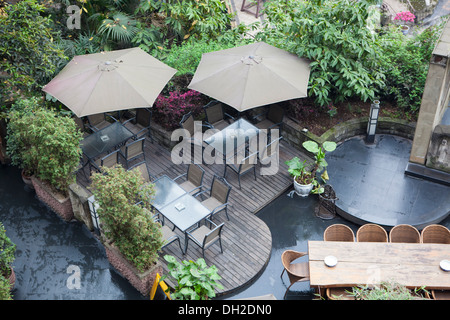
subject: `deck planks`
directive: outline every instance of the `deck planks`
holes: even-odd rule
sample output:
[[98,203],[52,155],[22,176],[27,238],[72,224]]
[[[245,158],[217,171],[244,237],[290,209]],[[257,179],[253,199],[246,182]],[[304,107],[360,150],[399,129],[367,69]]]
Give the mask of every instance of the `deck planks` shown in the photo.
[[[223,254],[220,253],[219,244],[214,245],[205,251],[207,265],[216,265],[219,274],[222,278],[220,282],[224,288],[216,292],[219,296],[240,289],[259,275],[266,265],[270,257],[272,244],[271,232],[266,224],[255,215],[260,210],[292,186],[292,180],[287,171],[287,167],[284,162],[296,155],[303,159],[305,155],[285,142],[281,141],[279,170],[275,175],[260,175],[260,165],[256,168],[257,177],[256,181],[252,172],[241,176],[241,189],[239,189],[237,174],[228,169],[226,179],[232,187],[229,198],[230,202],[228,209],[229,221],[223,211],[213,218],[215,223],[225,222],[222,236]],[[171,159],[170,151],[155,140],[152,144],[147,137],[145,147],[145,158],[151,173],[156,176],[165,175],[174,178],[186,172],[187,164],[174,164]],[[175,256],[179,261],[186,260],[196,260],[202,256],[201,249],[190,241],[186,255],[182,254],[176,242],[161,250],[160,259],[165,274],[169,273],[163,256],[167,254]],[[222,176],[224,171],[224,164],[205,165],[201,163],[201,167],[205,170],[204,183],[209,189],[214,175]],[[77,177],[78,183],[85,187],[91,182],[80,172]],[[179,234],[184,245],[184,235]],[[84,171],[88,175],[88,165]],[[174,284],[166,280],[170,286]],[[137,159],[136,163],[143,160]]]

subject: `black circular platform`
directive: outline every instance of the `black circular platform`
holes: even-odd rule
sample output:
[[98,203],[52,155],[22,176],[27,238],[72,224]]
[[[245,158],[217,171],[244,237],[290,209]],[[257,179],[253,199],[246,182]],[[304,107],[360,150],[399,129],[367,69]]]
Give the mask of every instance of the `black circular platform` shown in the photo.
[[421,229],[429,224],[438,223],[450,215],[450,187],[440,184],[405,175],[405,169],[408,163],[412,142],[407,139],[390,135],[377,135],[375,144],[366,144],[363,137],[354,137],[340,144],[335,151],[327,154],[329,182],[333,187],[338,198],[336,202],[338,214],[357,224],[374,223],[389,227],[399,224],[409,224]]

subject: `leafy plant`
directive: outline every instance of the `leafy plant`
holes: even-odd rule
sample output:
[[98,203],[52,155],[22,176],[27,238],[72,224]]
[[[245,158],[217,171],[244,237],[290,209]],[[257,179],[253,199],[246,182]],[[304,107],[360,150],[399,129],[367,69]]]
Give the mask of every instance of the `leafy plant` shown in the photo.
[[371,1],[333,0],[313,0],[309,1],[284,0],[266,2],[264,10],[268,20],[263,29],[256,37],[310,60],[310,73],[308,95],[315,97],[316,104],[327,105],[332,101],[339,102],[351,97],[358,97],[364,101],[373,99],[378,89],[384,85],[384,74],[378,69],[380,57],[378,53],[379,43],[377,35],[372,33],[366,26]]
[[[217,268],[213,265],[208,267],[203,258],[200,258],[195,262],[191,260],[179,263],[174,256],[166,255],[163,257],[168,263],[169,274],[177,283],[174,289],[176,291],[171,295],[174,299],[183,300],[206,300],[215,297],[215,288],[223,289],[223,286],[216,281],[221,279],[217,272]],[[167,276],[166,274],[163,278],[164,280]]]
[[55,32],[50,29],[51,21],[42,15],[45,8],[34,0],[20,1],[13,5],[6,5],[4,8],[4,14],[0,15],[0,67],[0,102],[13,101],[19,97],[26,95],[31,91],[39,89],[50,80],[59,66],[66,63],[67,59],[64,55],[62,50],[58,49],[54,41],[57,36]]
[[10,276],[11,272],[10,268],[13,261],[14,261],[15,257],[16,246],[6,234],[5,226],[0,222],[0,276],[7,278]]
[[321,177],[325,183],[328,179],[328,175],[326,170],[325,170],[328,165],[325,159],[325,152],[333,152],[336,148],[336,143],[331,141],[326,141],[320,146],[314,141],[304,141],[302,145],[306,150],[314,154],[315,158],[315,162],[312,164],[307,164],[305,159],[302,163],[299,158],[295,157],[285,162],[289,166],[288,171],[298,183],[305,185],[312,183],[314,186],[312,193],[324,193],[324,188],[319,183],[316,177],[316,173],[324,172]]
[[422,288],[412,291],[406,288],[406,287],[394,282],[384,282],[379,285],[372,287],[367,286],[355,287],[352,290],[350,294],[354,296],[357,300],[421,300],[425,299],[420,294],[420,292],[425,290]]
[[102,167],[104,173],[94,173],[91,178],[92,182],[91,189],[99,206],[98,212],[102,225],[102,230],[107,240],[112,242],[125,257],[129,261],[141,272],[147,269],[155,263],[158,258],[158,252],[161,248],[163,244],[162,236],[159,224],[153,221],[150,209],[154,194],[154,185],[150,183],[145,183],[140,173],[136,170],[127,171],[120,165],[113,168]]
[[13,164],[17,164],[35,174],[37,178],[48,182],[59,191],[66,193],[69,184],[75,180],[74,170],[78,166],[81,155],[80,142],[83,136],[72,118],[65,116],[60,116],[54,111],[40,107],[35,107],[40,103],[35,98],[20,102],[20,107],[15,105],[9,113],[8,116],[7,152],[11,157]]
[[173,130],[178,127],[183,115],[191,111],[194,117],[198,116],[202,111],[202,107],[204,104],[203,98],[199,92],[192,90],[190,90],[184,93],[176,92],[170,92],[168,97],[160,94],[156,100],[153,109],[153,116],[156,122],[168,130]]
[[102,23],[98,29],[98,33],[105,36],[105,41],[112,41],[118,43],[122,46],[125,46],[131,43],[138,31],[135,20],[124,13],[120,12],[113,12],[110,17],[103,20]]
[[12,300],[11,290],[11,286],[9,281],[8,278],[3,277],[5,276],[0,275],[0,300]]
[[406,22],[414,22],[415,17],[416,18],[414,14],[413,14],[409,11],[402,11],[404,12],[399,12],[395,15],[394,20],[398,21],[399,20]]

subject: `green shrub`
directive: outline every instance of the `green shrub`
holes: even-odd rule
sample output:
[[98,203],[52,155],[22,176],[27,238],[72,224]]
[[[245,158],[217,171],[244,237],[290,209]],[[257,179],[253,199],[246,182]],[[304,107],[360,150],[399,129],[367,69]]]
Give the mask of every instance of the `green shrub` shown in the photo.
[[[169,255],[165,255],[164,258],[168,263],[169,274],[177,283],[174,289],[176,291],[171,295],[174,299],[183,300],[206,300],[215,297],[215,293],[214,289],[217,288],[223,289],[222,285],[216,281],[221,279],[217,272],[216,266],[207,266],[204,259],[200,258],[195,262],[191,260],[180,263],[177,261],[175,257]],[[166,276],[164,276],[163,281]]]
[[159,224],[153,221],[151,212],[145,208],[150,209],[152,200],[154,195],[154,184],[144,184],[144,180],[138,170],[133,170],[127,171],[119,165],[113,168],[103,168],[105,174],[99,173],[94,173],[91,178],[92,182],[91,189],[99,206],[98,212],[102,225],[102,229],[106,238],[113,243],[126,258],[131,263],[140,271],[142,272],[155,263],[158,258],[158,251],[161,249],[163,242]]
[[11,286],[8,279],[0,275],[0,300],[12,300],[11,290]]
[[384,99],[394,101],[401,110],[413,116],[417,114],[420,107],[428,71],[430,58],[442,29],[443,23],[428,27],[428,28],[418,35],[412,38],[406,37],[399,31],[397,26],[391,26],[386,28],[381,38],[381,49],[380,53],[382,57],[380,60],[381,66],[386,78],[385,82],[386,86],[381,92],[381,98]]
[[69,184],[75,180],[74,172],[80,161],[81,153],[80,142],[83,136],[72,118],[65,116],[60,116],[55,112],[51,110],[39,107],[39,101],[34,98],[19,102],[20,107],[16,106],[12,108],[8,115],[7,153],[11,156],[14,165],[18,165],[32,173],[38,178],[49,183],[59,191],[66,193]]
[[6,234],[5,226],[0,222],[0,277],[8,278],[11,273],[10,267],[15,258],[16,246]]

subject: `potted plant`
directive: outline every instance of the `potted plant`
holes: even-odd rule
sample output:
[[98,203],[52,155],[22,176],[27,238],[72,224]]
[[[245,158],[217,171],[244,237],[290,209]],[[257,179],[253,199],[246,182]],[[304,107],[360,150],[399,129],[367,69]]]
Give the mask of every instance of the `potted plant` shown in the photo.
[[414,14],[413,14],[409,11],[404,11],[396,14],[395,18],[394,16],[394,21],[398,21],[400,24],[402,33],[405,35],[409,32],[410,27],[406,24],[413,24],[415,19],[416,18]]
[[305,159],[303,163],[297,156],[285,162],[289,166],[288,171],[294,178],[294,188],[297,194],[304,197],[310,193],[314,193],[318,194],[323,193],[324,189],[317,179],[316,174],[323,172],[321,176],[323,183],[326,183],[328,176],[326,169],[327,165],[328,165],[325,159],[325,152],[330,152],[336,150],[336,143],[331,141],[326,141],[320,146],[314,141],[309,140],[304,142],[302,145],[306,150],[314,154],[315,160],[313,164],[307,164]]
[[[68,192],[68,186],[76,180],[74,172],[79,163],[81,155],[80,143],[83,136],[72,118],[58,114],[52,110],[38,106],[35,99],[28,106],[12,108],[8,116],[8,126],[7,147],[13,163],[33,172],[32,183],[40,200],[44,202],[63,218],[68,221],[73,218],[73,211]],[[28,101],[22,101],[22,105]]]
[[159,224],[153,220],[153,215],[150,210],[154,194],[154,185],[150,183],[145,183],[139,171],[135,170],[128,171],[119,165],[113,168],[102,167],[102,173],[95,173],[91,176],[92,182],[91,189],[98,207],[97,211],[99,216],[102,241],[105,247],[108,259],[113,266],[135,287],[144,295],[149,293],[157,272],[161,273],[162,269],[158,263],[158,252],[164,244]]
[[[223,289],[223,286],[216,281],[221,279],[217,272],[217,268],[213,265],[208,267],[204,259],[200,258],[195,262],[191,260],[179,263],[174,256],[166,255],[163,257],[168,263],[169,274],[172,279],[176,281],[176,286],[174,287],[174,291],[171,295],[174,299],[181,300],[207,300],[215,297],[215,288]],[[162,279],[169,277],[164,275]]]
[[13,269],[11,265],[15,258],[16,245],[14,244],[6,234],[6,231],[2,223],[0,221],[0,278],[4,278],[8,280],[11,290],[14,286],[15,282],[15,274]]

